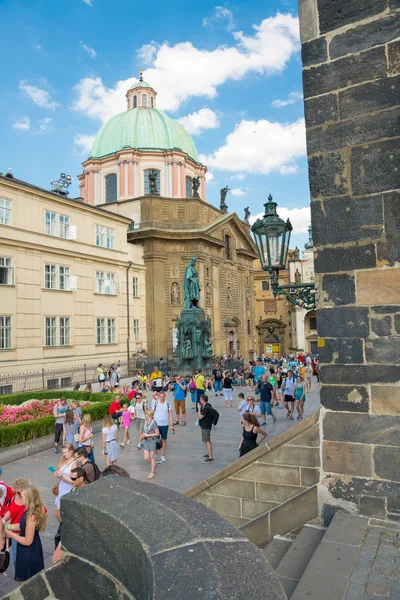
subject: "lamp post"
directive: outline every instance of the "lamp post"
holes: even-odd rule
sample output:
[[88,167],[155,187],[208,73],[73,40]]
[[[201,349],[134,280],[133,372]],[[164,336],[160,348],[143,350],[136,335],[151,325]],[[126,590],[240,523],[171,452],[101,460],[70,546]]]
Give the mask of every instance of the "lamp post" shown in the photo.
[[252,225],[251,229],[254,235],[262,269],[269,272],[271,287],[274,297],[281,296],[285,296],[290,302],[308,310],[315,309],[315,287],[314,283],[291,283],[287,285],[279,286],[279,271],[287,268],[286,265],[291,232],[293,228],[289,219],[286,222],[278,216],[276,209],[277,205],[270,194],[268,197],[268,202],[264,204],[265,208],[265,213],[263,218],[259,219]]

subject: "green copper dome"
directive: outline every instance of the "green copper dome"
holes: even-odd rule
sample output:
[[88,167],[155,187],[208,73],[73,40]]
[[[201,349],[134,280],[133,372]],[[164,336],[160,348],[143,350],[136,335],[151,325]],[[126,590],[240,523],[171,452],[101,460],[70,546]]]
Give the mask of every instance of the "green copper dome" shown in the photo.
[[125,149],[134,149],[144,151],[156,151],[161,152],[174,149],[180,150],[185,153],[196,162],[199,162],[197,150],[191,137],[182,126],[160,110],[152,108],[135,108],[117,115],[104,124],[97,134],[90,153],[89,158],[101,158]]
[[149,84],[146,82],[142,80],[140,80],[136,82],[130,87],[130,89],[139,88],[148,88],[153,89],[153,87]]

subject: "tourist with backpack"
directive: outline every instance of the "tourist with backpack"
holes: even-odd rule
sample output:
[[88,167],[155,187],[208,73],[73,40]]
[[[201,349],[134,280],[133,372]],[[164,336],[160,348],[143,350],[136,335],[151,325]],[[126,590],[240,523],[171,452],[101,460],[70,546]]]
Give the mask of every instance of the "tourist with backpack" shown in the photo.
[[214,415],[214,411],[213,407],[209,404],[207,395],[203,394],[200,398],[198,409],[198,413],[199,425],[201,430],[202,438],[202,442],[206,444],[207,454],[203,456],[203,463],[208,463],[213,462],[213,457],[211,437],[211,433],[212,425],[216,423],[217,419],[215,419]]
[[84,468],[86,472],[87,478],[90,483],[99,479],[101,474],[100,470],[96,463],[93,462],[88,459],[88,453],[86,448],[82,446],[76,449],[74,454],[76,461],[80,467]]
[[197,393],[197,389],[195,379],[195,374],[193,374],[191,378],[188,386],[191,394],[192,409],[196,411]]
[[220,367],[220,365],[217,365],[216,369],[213,370],[213,384],[214,388],[215,396],[218,396],[218,392],[222,395],[223,395],[222,388],[222,382],[223,376],[222,371]]
[[160,458],[157,462],[158,465],[166,462],[165,455],[169,425],[174,434],[175,432],[173,421],[173,416],[171,403],[166,402],[166,395],[164,391],[160,391],[158,394],[158,400],[153,400],[151,408],[154,412],[154,419],[158,427],[162,441],[162,445]]

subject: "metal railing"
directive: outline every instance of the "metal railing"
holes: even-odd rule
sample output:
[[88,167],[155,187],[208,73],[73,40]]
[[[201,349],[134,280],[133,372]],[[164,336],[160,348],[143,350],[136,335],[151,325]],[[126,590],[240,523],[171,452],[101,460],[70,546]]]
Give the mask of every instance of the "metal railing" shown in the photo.
[[[71,388],[79,383],[82,389],[88,383],[97,383],[97,376],[96,369],[99,363],[87,363],[80,365],[9,374],[0,374],[0,395],[12,393],[19,393],[27,391],[40,391]],[[153,358],[146,357],[146,360],[132,358],[129,364],[129,371],[127,361],[119,363],[121,378],[134,377],[138,370],[143,370],[148,376],[152,373],[154,365],[159,364],[161,357]],[[189,366],[178,367],[178,362],[176,358],[166,358],[161,364],[161,371],[165,374],[174,375],[178,373],[182,376],[192,376],[193,368]],[[228,360],[222,362],[221,370],[231,370],[236,369],[240,371],[244,366],[244,360]],[[210,367],[202,369],[205,376],[211,376],[219,361],[209,362]],[[107,375],[109,367],[105,365],[104,370]]]

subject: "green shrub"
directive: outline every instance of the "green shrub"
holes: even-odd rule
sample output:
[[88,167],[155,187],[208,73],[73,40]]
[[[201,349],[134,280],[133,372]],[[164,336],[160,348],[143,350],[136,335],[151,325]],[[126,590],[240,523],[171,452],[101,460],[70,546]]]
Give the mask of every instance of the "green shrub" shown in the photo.
[[[4,448],[12,446],[16,444],[35,439],[53,433],[54,431],[55,420],[53,416],[49,416],[33,420],[26,421],[22,423],[0,427],[0,448]],[[90,414],[92,418],[92,423],[101,419],[108,413],[110,404],[116,394],[95,393],[90,395],[90,401],[96,403],[92,405],[82,407],[83,414]],[[20,404],[28,399],[33,399],[31,394],[29,398],[25,398],[13,404]],[[43,398],[34,397],[36,399],[49,398],[44,392]],[[67,394],[68,399],[74,399]],[[77,392],[80,394],[89,394]],[[54,397],[59,397],[59,395],[55,395]],[[2,395],[1,399],[6,397]],[[21,396],[16,394],[15,396]]]
[[76,400],[80,402],[88,401],[93,402],[100,402],[104,401],[104,397],[113,399],[118,394],[114,394],[97,392],[92,393],[86,392],[79,392],[60,390],[51,390],[47,391],[39,391],[27,392],[12,394],[0,395],[0,403],[7,405],[19,405],[28,400],[37,399],[35,400],[52,399],[57,399],[64,396],[69,400]]

